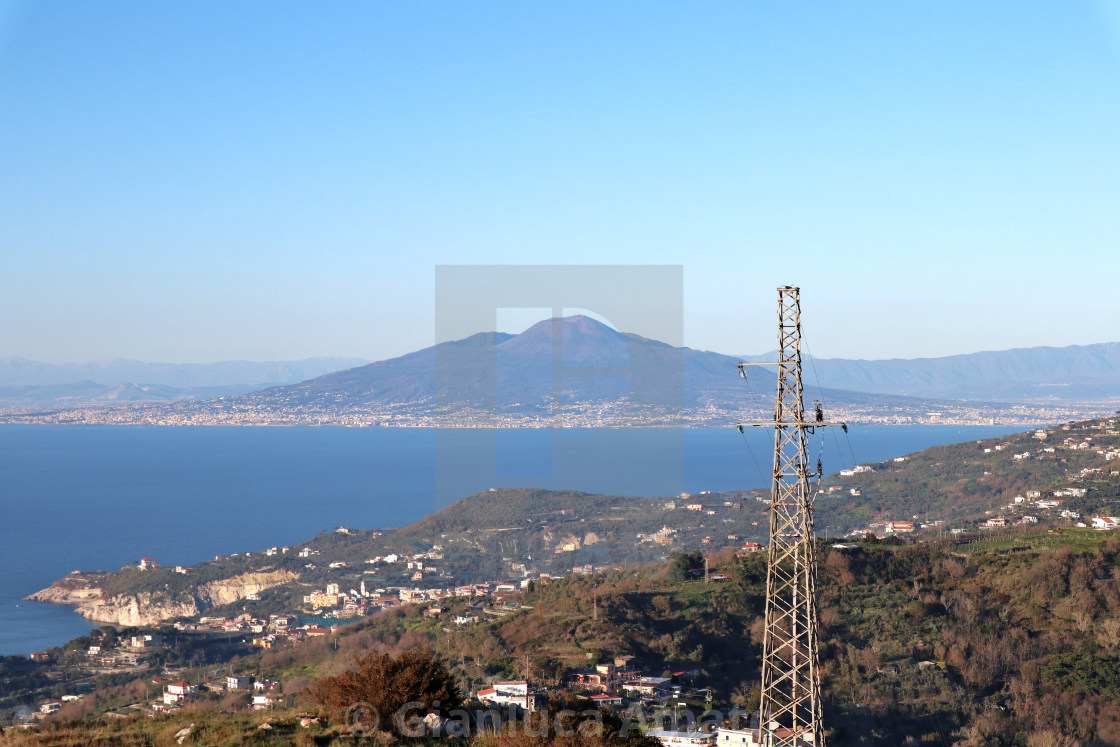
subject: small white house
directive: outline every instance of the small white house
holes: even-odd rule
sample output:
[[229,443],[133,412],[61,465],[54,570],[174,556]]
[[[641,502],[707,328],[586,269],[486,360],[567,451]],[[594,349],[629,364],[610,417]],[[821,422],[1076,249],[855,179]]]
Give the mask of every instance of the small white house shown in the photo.
[[729,747],[733,745],[737,747],[760,747],[763,743],[763,736],[759,729],[748,729],[742,730],[721,728],[717,730],[717,736],[716,745],[719,747]]
[[524,681],[509,681],[505,682],[494,682],[491,687],[480,690],[477,694],[479,700],[497,705],[510,704],[516,704],[528,708],[530,700],[528,690],[528,683]]
[[250,689],[253,685],[254,681],[254,677],[250,676],[235,676],[231,675],[226,677],[226,690]]
[[252,696],[252,708],[256,710],[268,710],[280,706],[283,701],[283,697],[275,693],[259,693]]
[[185,701],[196,689],[188,682],[182,681],[167,685],[163,697],[163,702],[167,705],[172,705],[179,704]]

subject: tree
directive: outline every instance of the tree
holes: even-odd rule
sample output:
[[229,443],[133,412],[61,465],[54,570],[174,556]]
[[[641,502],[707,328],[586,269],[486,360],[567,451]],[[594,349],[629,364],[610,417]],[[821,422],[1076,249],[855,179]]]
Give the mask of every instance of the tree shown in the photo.
[[320,678],[312,683],[308,693],[314,701],[337,714],[362,712],[362,726],[385,731],[398,731],[396,716],[406,704],[420,703],[427,708],[438,708],[445,712],[459,707],[462,703],[462,696],[444,660],[438,656],[423,650],[407,650],[395,658],[381,652],[370,652],[358,658],[353,668],[337,676]]
[[673,553],[670,558],[669,575],[670,580],[682,580],[686,578],[691,570],[704,567],[704,555],[699,551],[694,551],[688,554],[680,553]]

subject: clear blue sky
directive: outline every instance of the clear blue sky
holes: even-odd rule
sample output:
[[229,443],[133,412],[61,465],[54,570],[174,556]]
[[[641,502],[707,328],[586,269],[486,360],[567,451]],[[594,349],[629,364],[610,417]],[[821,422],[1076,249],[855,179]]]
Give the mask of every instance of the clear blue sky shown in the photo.
[[1120,341],[1120,3],[1076,0],[993,2],[304,2],[0,2],[0,354],[58,362],[116,356],[177,362],[349,355],[380,359],[431,344],[436,264],[665,263],[685,266],[685,344],[727,353],[759,353],[774,347],[774,288],[787,283],[802,286],[805,331],[815,355],[831,357],[919,357],[1026,346]]

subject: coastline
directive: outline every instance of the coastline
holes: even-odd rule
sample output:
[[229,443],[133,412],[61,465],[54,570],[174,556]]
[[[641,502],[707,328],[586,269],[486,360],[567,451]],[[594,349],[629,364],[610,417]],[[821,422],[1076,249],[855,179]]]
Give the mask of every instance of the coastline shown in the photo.
[[[592,408],[584,411],[549,414],[495,414],[491,412],[457,413],[452,417],[424,413],[378,412],[273,412],[191,412],[179,407],[167,409],[159,405],[91,406],[56,410],[0,408],[0,425],[95,425],[163,427],[254,427],[277,428],[294,427],[471,430],[540,429],[686,429],[733,428],[752,411],[748,408],[673,412],[618,412]],[[830,407],[829,417],[856,426],[991,426],[1028,428],[1048,424],[1084,420],[1110,415],[1120,407],[1120,402],[1098,401],[1067,403],[983,403],[951,402],[939,403],[937,412],[922,409]]]
[[[727,429],[687,429],[679,436],[660,429],[619,429],[553,433],[509,430],[506,434],[459,429],[449,435],[432,428],[145,428],[98,426],[82,428],[0,425],[0,465],[10,477],[1,508],[9,518],[2,538],[14,559],[0,584],[0,653],[30,653],[14,641],[36,640],[45,647],[53,629],[88,632],[89,624],[68,606],[49,612],[21,599],[49,587],[75,568],[115,570],[148,555],[165,565],[192,565],[213,557],[306,541],[318,531],[343,526],[387,529],[412,523],[452,501],[491,487],[537,487],[619,495],[661,495],[758,487],[765,481],[754,473],[743,439],[768,450],[765,434],[756,434],[757,442]],[[877,426],[853,430],[850,438],[858,461],[874,461],[936,445],[1013,432],[1014,428],[920,427],[889,428]],[[838,470],[850,460],[848,445],[824,460]],[[42,618],[52,618],[40,639],[33,635]],[[436,463],[442,465],[438,483],[432,471]]]
[[153,626],[174,618],[196,616],[212,607],[233,603],[279,585],[298,579],[298,575],[287,571],[239,574],[227,579],[199,584],[186,594],[168,595],[152,592],[106,596],[98,584],[97,576],[74,571],[46,588],[27,596],[25,600],[72,606],[75,612],[91,622],[126,627]]

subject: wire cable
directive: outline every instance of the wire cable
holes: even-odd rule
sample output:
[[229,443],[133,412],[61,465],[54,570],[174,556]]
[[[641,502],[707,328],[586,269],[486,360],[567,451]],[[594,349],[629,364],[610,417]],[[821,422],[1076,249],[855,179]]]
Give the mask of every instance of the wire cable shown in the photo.
[[766,476],[761,467],[749,443],[749,439],[745,435],[745,431],[741,430],[740,431],[743,441],[758,472],[760,479],[766,480]]
[[[811,352],[808,342],[803,335],[802,340],[809,359],[814,378],[817,388],[819,397],[823,400],[824,396],[815,364],[815,359]],[[851,463],[853,466],[857,463],[852,446],[846,429],[842,429],[847,443],[849,453],[851,457]],[[842,451],[840,447],[839,440],[834,431],[833,437],[838,456]]]
[[[753,463],[754,463],[758,472],[760,479],[766,481],[766,475],[756,457],[743,428],[740,426],[739,431],[743,441],[747,448]],[[740,373],[747,386],[749,394],[756,410],[758,410],[761,419],[762,409],[758,402],[757,396],[754,393],[744,369],[740,368]]]

